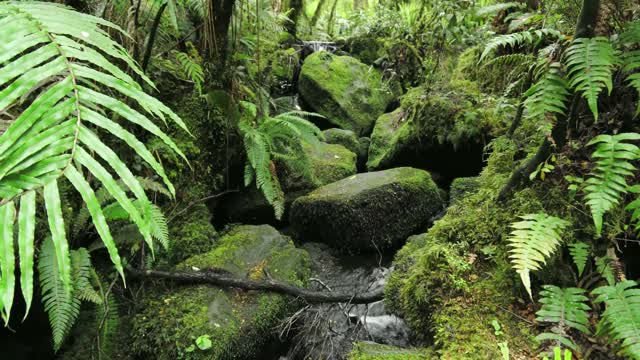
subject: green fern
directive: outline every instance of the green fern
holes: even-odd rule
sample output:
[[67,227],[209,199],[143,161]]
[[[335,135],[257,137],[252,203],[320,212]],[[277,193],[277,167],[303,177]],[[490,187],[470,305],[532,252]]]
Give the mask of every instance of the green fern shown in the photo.
[[589,326],[589,316],[588,312],[591,308],[585,303],[589,300],[585,295],[585,290],[578,288],[568,288],[564,289],[551,285],[544,285],[543,289],[540,293],[541,299],[538,301],[543,304],[541,309],[536,313],[537,317],[537,321],[555,324],[551,331],[540,334],[536,337],[539,341],[551,340],[556,342],[556,346],[563,345],[577,352],[579,348],[566,332],[570,329],[574,329],[587,334],[590,333]]
[[582,242],[578,242],[569,245],[569,252],[572,257],[573,261],[577,268],[579,277],[581,276],[585,268],[589,256],[590,246],[587,244]]
[[[627,83],[632,87],[640,94],[640,50],[634,50],[632,49],[637,48],[640,43],[640,21],[637,21],[630,23],[626,30],[620,35],[620,43],[622,43],[624,47],[622,55],[623,67],[623,71],[630,73],[630,74],[626,79]],[[638,104],[638,113],[640,113],[640,101]]]
[[634,359],[640,359],[640,289],[636,289],[637,283],[634,281],[627,280],[614,285],[604,286],[595,289],[592,294],[596,296],[595,303],[606,303],[606,308],[597,327],[597,335],[605,335],[610,337],[614,341],[620,341],[619,345],[623,354]]
[[[85,178],[85,170],[101,183],[130,215],[146,242],[153,248],[149,217],[151,204],[139,182],[114,151],[102,142],[98,132],[111,134],[125,142],[160,176],[172,195],[174,190],[161,165],[139,139],[121,125],[137,125],[164,141],[171,149],[184,158],[182,153],[171,139],[146,116],[151,115],[164,121],[170,119],[186,130],[183,121],[161,102],[146,94],[127,72],[117,67],[114,62],[124,64],[149,85],[153,85],[122,47],[108,37],[105,30],[125,34],[118,26],[104,20],[51,3],[27,2],[1,2],[0,7],[0,81],[0,111],[6,111],[19,103],[21,111],[0,138],[0,207],[7,220],[18,204],[18,245],[20,252],[21,276],[23,295],[28,305],[31,301],[32,275],[28,268],[33,262],[33,235],[35,216],[36,190],[42,190],[55,256],[57,271],[48,271],[58,278],[55,286],[60,285],[68,296],[72,290],[72,269],[57,183],[64,177],[74,186],[87,206],[99,235],[104,243],[116,269],[124,280],[123,267],[96,194]],[[3,270],[2,284],[3,312],[7,318],[12,304],[8,285],[15,282],[13,272]],[[140,212],[102,163],[108,164],[131,191],[145,210]],[[0,242],[5,260],[13,255],[13,249],[5,245],[13,242],[13,234],[7,231],[10,225],[4,224]],[[128,100],[122,101],[97,90],[95,85],[111,90]],[[111,113],[119,117],[120,124],[110,120]],[[126,104],[131,103],[142,109],[142,113]]]
[[181,52],[176,51],[175,56],[180,64],[181,68],[184,73],[194,84],[198,93],[198,94],[202,95],[202,86],[205,80],[204,75],[204,71],[200,64],[188,54]]
[[597,121],[598,118],[598,95],[606,88],[610,94],[613,88],[612,79],[612,75],[615,68],[620,62],[616,52],[607,38],[597,37],[595,38],[579,38],[574,40],[572,44],[567,50],[565,54],[570,86],[586,98],[590,109]]
[[[273,206],[276,218],[280,219],[284,212],[284,195],[277,174],[274,160],[295,160],[305,156],[302,150],[302,141],[314,143],[323,138],[322,133],[318,127],[303,117],[320,116],[316,114],[299,111],[287,112],[274,117],[259,115],[256,105],[246,102],[240,102],[244,112],[239,127],[244,139],[244,144],[247,157],[247,162],[245,166],[245,187],[255,181],[257,188],[261,190],[269,204]],[[263,113],[269,110],[263,109]]]
[[510,250],[509,249],[510,257],[513,267],[518,273],[528,293],[532,298],[530,279],[530,271],[539,270],[546,261],[556,250],[562,241],[559,233],[570,223],[559,218],[542,213],[520,216],[524,220],[510,225],[514,229],[510,234],[508,239]]
[[547,114],[565,114],[567,99],[570,94],[566,80],[561,75],[561,65],[558,63],[552,63],[548,68],[544,74],[540,78],[525,94],[525,106],[527,117],[538,119],[544,119]]
[[599,238],[602,231],[603,215],[619,204],[623,194],[627,192],[627,186],[626,178],[634,175],[635,166],[630,162],[637,159],[639,148],[625,141],[640,140],[640,134],[634,133],[623,133],[615,135],[600,135],[591,140],[588,145],[596,145],[596,150],[592,153],[592,158],[596,165],[592,171],[590,176],[585,182],[585,198],[590,209],[595,226],[596,234]]
[[528,45],[541,42],[542,41],[549,38],[556,39],[561,39],[563,36],[561,32],[553,29],[540,29],[536,30],[531,30],[510,34],[500,35],[493,38],[489,41],[480,57],[479,63],[481,62],[490,54],[502,47],[508,47],[506,46],[514,47],[522,45]]

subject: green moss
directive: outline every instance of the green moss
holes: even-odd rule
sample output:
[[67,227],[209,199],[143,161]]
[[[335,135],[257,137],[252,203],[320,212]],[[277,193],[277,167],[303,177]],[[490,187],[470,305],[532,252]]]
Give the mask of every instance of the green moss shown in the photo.
[[451,205],[452,204],[460,200],[465,196],[469,195],[478,190],[479,185],[479,181],[477,177],[465,177],[454,179],[451,185],[449,196]]
[[171,242],[169,252],[169,260],[173,263],[179,262],[190,256],[209,251],[213,247],[217,233],[210,221],[212,216],[205,204],[200,203],[195,205],[185,214],[175,219],[170,225],[170,236]]
[[307,142],[303,142],[303,150],[306,158],[302,161],[296,160],[285,160],[280,163],[279,172],[278,174],[284,191],[289,192],[309,191],[330,183],[337,181],[355,174],[357,170],[356,169],[357,156],[342,145],[319,142],[311,143]]
[[[508,262],[506,239],[510,231],[509,226],[520,215],[542,211],[571,220],[563,187],[547,182],[516,192],[511,199],[502,203],[495,200],[516,164],[509,146],[502,138],[495,142],[495,147],[488,164],[478,179],[478,189],[455,202],[427,233],[412,238],[396,255],[393,272],[385,290],[387,308],[401,315],[411,327],[418,338],[434,343],[434,348],[443,359],[488,359],[501,357],[496,342],[507,342],[513,357],[528,358],[535,356],[535,343],[532,338],[532,328],[511,314],[528,310],[518,308],[519,299],[527,298],[520,281]],[[552,280],[543,271],[532,274],[533,285]],[[500,323],[505,334],[497,337],[491,323],[495,319]],[[565,237],[569,242],[573,235],[566,233]],[[556,258],[552,258],[549,263],[555,263]]]
[[503,132],[506,126],[503,116],[496,115],[494,101],[490,98],[480,95],[472,89],[449,85],[445,88],[437,90],[424,87],[417,87],[410,90],[401,98],[401,107],[393,112],[379,117],[374,128],[369,149],[368,169],[375,170],[392,166],[406,153],[428,154],[437,147],[444,146],[450,147],[453,151],[471,144],[484,144],[485,140]]
[[366,342],[357,342],[348,357],[347,360],[419,360],[436,359],[437,357],[428,349],[407,349]]
[[354,252],[387,248],[396,245],[427,222],[443,205],[437,187],[426,171],[410,168],[397,168],[384,171],[359,174],[322,187],[305,196],[298,198],[293,204],[291,210],[291,223],[300,236],[307,241],[316,241],[326,243],[345,251]]
[[357,136],[353,131],[335,128],[334,128],[323,131],[326,143],[341,145],[357,155],[358,160],[357,165],[358,169],[363,169],[367,160],[369,144],[370,144],[370,139],[365,137],[359,138]]
[[314,53],[306,58],[302,67],[298,86],[300,94],[306,103],[315,111],[325,116],[329,122],[343,129],[352,130],[360,136],[370,133],[375,121],[385,110],[394,97],[391,90],[386,90],[384,82],[381,75],[378,71],[363,64],[356,59],[348,56],[338,56],[322,51]]
[[294,48],[289,48],[282,50],[277,50],[272,53],[268,62],[269,71],[268,74],[272,90],[276,93],[283,93],[286,88],[290,87],[293,82],[295,73],[299,67],[299,56],[297,52]]
[[[292,310],[293,302],[284,296],[266,293],[251,293],[203,285],[179,287],[165,294],[151,295],[144,301],[144,310],[134,317],[132,334],[134,351],[142,356],[151,356],[155,359],[259,359],[261,348],[273,339],[273,327]],[[178,265],[177,269],[196,267],[204,271],[209,268],[222,268],[239,276],[259,280],[267,273],[273,278],[300,286],[304,285],[309,275],[309,257],[304,250],[296,249],[290,239],[280,234],[270,226],[245,226],[234,227],[219,240],[218,244],[212,251],[188,259]],[[203,351],[194,346],[196,338],[207,334],[214,344],[211,349]]]
[[376,37],[369,34],[365,34],[350,38],[345,42],[351,55],[368,65],[373,65],[377,60],[385,55],[385,39]]

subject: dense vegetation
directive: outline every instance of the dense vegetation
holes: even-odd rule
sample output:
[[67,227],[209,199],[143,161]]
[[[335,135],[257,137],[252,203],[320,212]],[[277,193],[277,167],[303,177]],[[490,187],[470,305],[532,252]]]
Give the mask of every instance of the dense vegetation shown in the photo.
[[543,359],[640,359],[640,4],[633,0],[533,0],[506,2],[487,0],[271,0],[66,0],[53,2],[0,1],[0,316],[0,354],[8,359]]

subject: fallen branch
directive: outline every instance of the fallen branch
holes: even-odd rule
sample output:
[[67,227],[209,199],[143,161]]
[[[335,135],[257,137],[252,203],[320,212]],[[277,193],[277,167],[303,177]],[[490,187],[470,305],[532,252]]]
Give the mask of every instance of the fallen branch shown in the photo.
[[130,274],[138,278],[147,278],[171,280],[183,283],[209,284],[224,287],[230,287],[245,290],[254,290],[271,292],[293,296],[300,298],[309,303],[338,303],[367,304],[382,300],[384,296],[383,289],[359,294],[345,293],[337,293],[325,291],[314,291],[298,287],[285,283],[272,280],[256,281],[235,277],[228,274],[204,271],[196,272],[173,272],[154,270],[140,270],[129,267],[127,269]]

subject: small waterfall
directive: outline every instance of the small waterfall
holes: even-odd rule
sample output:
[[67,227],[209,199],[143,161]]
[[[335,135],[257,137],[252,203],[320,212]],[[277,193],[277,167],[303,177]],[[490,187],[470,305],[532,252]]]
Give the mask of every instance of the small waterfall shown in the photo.
[[304,41],[304,46],[309,48],[313,50],[313,52],[322,51],[326,51],[333,52],[337,50],[337,48],[336,43],[332,42],[314,41]]

